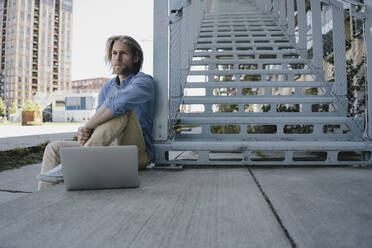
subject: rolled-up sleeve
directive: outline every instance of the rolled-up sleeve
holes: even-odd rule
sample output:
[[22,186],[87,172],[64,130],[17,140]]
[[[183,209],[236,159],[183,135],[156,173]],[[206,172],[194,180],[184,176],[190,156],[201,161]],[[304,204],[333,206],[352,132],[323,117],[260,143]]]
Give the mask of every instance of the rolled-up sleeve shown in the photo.
[[117,116],[123,113],[127,110],[133,109],[134,107],[147,102],[152,99],[154,92],[153,78],[149,77],[143,77],[135,78],[126,88],[117,90],[116,92],[105,99],[104,100],[103,104],[112,111],[113,115]]

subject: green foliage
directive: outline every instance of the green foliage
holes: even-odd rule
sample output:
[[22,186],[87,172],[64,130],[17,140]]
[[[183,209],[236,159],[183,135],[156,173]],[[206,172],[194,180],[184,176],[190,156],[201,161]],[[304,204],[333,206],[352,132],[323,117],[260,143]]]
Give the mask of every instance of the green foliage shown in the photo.
[[9,113],[11,114],[15,114],[16,113],[18,108],[17,107],[17,106],[15,102],[14,101],[9,109]]
[[11,150],[5,151],[0,151],[0,158],[1,156],[0,165],[0,172],[4,170],[10,169],[19,168],[25,165],[40,163],[42,160],[44,151],[49,141],[46,141],[46,142],[38,146],[25,148],[21,148],[19,147]]
[[212,125],[210,129],[211,133],[216,134],[239,134],[240,132],[240,126],[238,125]]
[[37,103],[34,103],[34,111],[38,111],[38,112],[42,111],[42,108],[39,102],[35,102]]
[[304,90],[304,95],[316,95],[320,94],[318,92],[318,88],[308,88]]
[[351,116],[359,115],[363,115],[366,108],[366,99],[365,95],[366,87],[366,79],[364,71],[365,71],[365,64],[366,60],[364,55],[356,65],[352,59],[346,60],[347,66],[347,96],[349,100],[348,111],[348,115]]
[[3,115],[6,113],[6,107],[4,103],[2,98],[0,96],[0,114]]
[[25,103],[25,105],[23,107],[23,111],[28,111],[33,112],[38,111],[39,113],[42,109],[39,103],[38,102],[34,103],[30,102],[32,101],[27,100]]

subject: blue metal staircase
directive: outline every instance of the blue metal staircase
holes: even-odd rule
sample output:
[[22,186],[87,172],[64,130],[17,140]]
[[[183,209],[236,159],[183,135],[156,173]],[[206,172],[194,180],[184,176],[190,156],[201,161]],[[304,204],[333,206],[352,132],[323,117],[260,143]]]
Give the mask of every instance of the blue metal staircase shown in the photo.
[[[182,3],[172,12],[177,17],[171,20],[169,115],[169,126],[167,140],[156,140],[156,164],[162,164],[281,165],[343,165],[353,164],[366,165],[371,164],[372,143],[365,139],[365,116],[348,116],[348,100],[346,96],[346,68],[342,68],[342,60],[346,61],[345,54],[336,53],[336,48],[345,51],[345,42],[341,42],[337,38],[345,39],[345,33],[335,25],[333,31],[334,44],[335,81],[329,82],[324,81],[322,44],[318,42],[324,36],[315,29],[319,25],[320,7],[329,4],[334,24],[338,17],[344,23],[344,6],[326,1],[311,0],[312,14],[312,37],[311,50],[307,38],[308,32],[301,29],[306,21],[306,1],[280,0],[276,1],[232,0],[216,0],[203,4],[209,8],[199,25],[197,41],[193,43],[191,55],[187,60],[188,53],[183,53],[179,50],[191,51],[183,42],[172,35],[172,31],[184,33],[190,25],[190,20],[180,21],[185,14],[186,8]],[[185,1],[191,5],[192,1]],[[183,59],[178,58],[183,54]]]

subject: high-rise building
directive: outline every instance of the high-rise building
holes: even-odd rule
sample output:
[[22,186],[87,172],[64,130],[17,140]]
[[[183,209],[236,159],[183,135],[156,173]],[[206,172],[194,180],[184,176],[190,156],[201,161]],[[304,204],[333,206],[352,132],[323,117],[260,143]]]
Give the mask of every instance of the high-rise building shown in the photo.
[[20,106],[38,92],[47,93],[51,93],[57,90],[67,90],[71,89],[71,53],[72,21],[72,0],[0,0],[0,95],[4,100],[8,106],[15,102]]

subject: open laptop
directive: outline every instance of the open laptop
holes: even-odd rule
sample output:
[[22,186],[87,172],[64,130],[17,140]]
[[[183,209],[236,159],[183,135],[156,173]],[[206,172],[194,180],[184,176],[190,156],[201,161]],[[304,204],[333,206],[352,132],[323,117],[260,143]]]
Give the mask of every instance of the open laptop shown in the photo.
[[137,146],[130,145],[132,146],[113,146],[77,147],[61,148],[61,157],[63,168],[65,189],[70,190],[97,189],[128,188],[139,187],[138,168],[138,155]]

